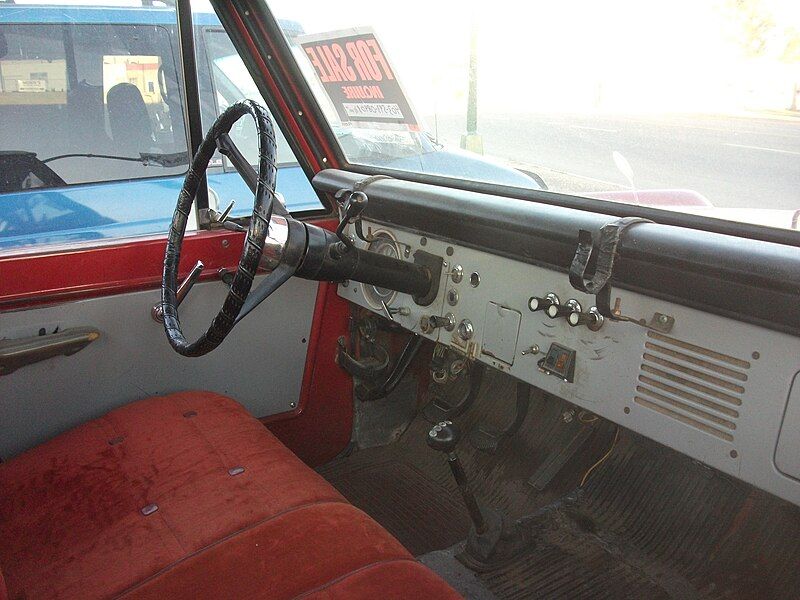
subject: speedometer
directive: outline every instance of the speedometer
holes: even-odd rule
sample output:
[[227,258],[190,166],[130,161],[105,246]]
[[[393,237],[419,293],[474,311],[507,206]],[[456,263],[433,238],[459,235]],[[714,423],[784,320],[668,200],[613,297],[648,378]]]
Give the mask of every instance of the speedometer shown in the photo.
[[[371,241],[368,246],[369,251],[400,259],[400,252],[398,243],[391,233],[387,231],[381,230],[374,233]],[[393,290],[373,285],[364,285],[363,290],[364,296],[368,304],[373,308],[377,310],[382,310],[382,302],[389,306],[395,299],[398,293]]]

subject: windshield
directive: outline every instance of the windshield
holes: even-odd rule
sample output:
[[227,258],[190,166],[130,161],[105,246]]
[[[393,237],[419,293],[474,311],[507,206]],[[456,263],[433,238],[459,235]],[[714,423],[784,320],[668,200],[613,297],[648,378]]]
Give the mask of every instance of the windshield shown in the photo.
[[680,0],[658,3],[629,0],[568,2],[406,2],[402,6],[357,0],[325,5],[305,0],[269,2],[276,17],[301,22],[305,33],[287,35],[296,59],[332,127],[349,162],[552,191],[797,230],[800,207],[800,5],[796,0]]

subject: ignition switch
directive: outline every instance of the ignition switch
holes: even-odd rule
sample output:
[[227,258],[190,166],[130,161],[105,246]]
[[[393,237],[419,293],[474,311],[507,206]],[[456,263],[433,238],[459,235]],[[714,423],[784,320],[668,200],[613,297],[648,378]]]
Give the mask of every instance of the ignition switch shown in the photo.
[[458,324],[458,335],[463,341],[467,341],[473,338],[474,332],[474,328],[470,320],[464,319]]

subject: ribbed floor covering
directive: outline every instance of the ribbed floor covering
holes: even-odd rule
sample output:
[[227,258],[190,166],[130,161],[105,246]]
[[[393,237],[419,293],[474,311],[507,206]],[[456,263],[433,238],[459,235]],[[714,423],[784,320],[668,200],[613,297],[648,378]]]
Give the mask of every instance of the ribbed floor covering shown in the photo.
[[[580,489],[579,484],[587,469],[609,449],[616,426],[602,422],[583,447],[543,492],[538,492],[526,481],[554,450],[567,405],[556,399],[547,397],[533,403],[522,431],[494,456],[478,452],[464,439],[458,449],[479,499],[526,521],[535,533],[536,544],[528,553],[503,568],[479,575],[479,582],[498,598],[800,598],[800,509],[706,467],[624,429],[612,453]],[[429,424],[418,417],[401,439],[390,446],[365,450],[321,468],[320,472],[353,503],[377,519],[417,556],[438,550],[436,562],[422,559],[447,578],[446,560],[455,561],[453,545],[464,539],[470,523],[443,458],[424,444]],[[514,383],[500,373],[487,373],[478,402],[456,421],[466,430],[478,423],[503,424],[513,404]]]

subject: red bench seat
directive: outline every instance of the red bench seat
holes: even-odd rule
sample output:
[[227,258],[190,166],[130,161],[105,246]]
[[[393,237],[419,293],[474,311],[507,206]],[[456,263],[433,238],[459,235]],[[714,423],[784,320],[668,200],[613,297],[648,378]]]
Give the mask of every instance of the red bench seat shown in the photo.
[[0,597],[17,598],[275,598],[461,598],[443,580],[418,562],[376,522],[347,502],[336,490],[302,462],[232,399],[206,392],[186,392],[136,402],[76,428],[0,466]]

